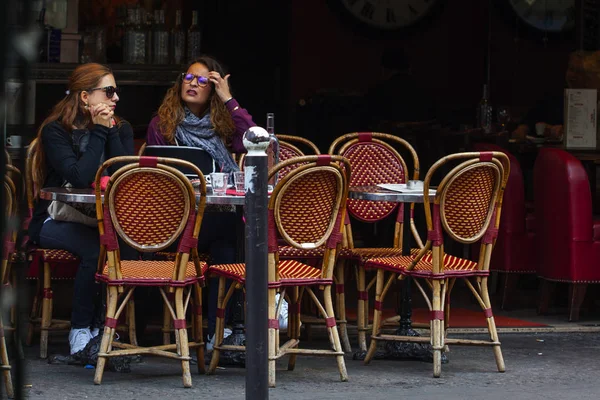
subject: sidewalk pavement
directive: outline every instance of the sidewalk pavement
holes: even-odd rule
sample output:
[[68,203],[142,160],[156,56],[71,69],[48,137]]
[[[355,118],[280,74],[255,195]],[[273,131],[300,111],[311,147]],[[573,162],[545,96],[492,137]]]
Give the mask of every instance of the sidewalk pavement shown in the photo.
[[[437,379],[432,378],[432,364],[418,361],[373,360],[369,367],[347,355],[346,361],[350,382],[340,382],[334,358],[312,357],[298,357],[295,371],[287,371],[287,358],[278,361],[277,387],[270,390],[270,398],[291,400],[302,399],[398,399],[402,398],[451,400],[458,399],[525,399],[598,399],[600,395],[600,333],[506,333],[500,336],[507,370],[502,374],[497,372],[492,350],[486,347],[466,347],[452,346],[448,355],[450,362],[442,366],[442,377]],[[179,364],[173,360],[145,357],[141,364],[132,364],[132,373],[105,372],[102,385],[96,387],[93,383],[94,370],[76,366],[51,365],[37,358],[38,347],[25,348],[28,365],[24,394],[30,399],[170,399],[245,399],[245,369],[233,368],[219,369],[214,376],[193,375],[193,389],[183,389]],[[60,334],[51,340],[50,352],[66,352],[67,342],[58,343]],[[459,336],[483,339],[484,335]]]

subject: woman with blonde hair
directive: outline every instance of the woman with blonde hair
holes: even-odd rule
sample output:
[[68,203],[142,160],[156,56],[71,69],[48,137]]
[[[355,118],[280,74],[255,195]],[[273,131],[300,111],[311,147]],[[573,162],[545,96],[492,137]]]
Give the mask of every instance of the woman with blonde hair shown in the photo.
[[[37,134],[38,148],[32,169],[35,188],[70,186],[77,188],[90,188],[97,171],[104,160],[119,156],[132,155],[134,151],[133,132],[130,124],[114,115],[119,98],[119,90],[111,70],[101,64],[89,63],[77,67],[70,76],[66,96],[54,106],[50,114],[42,123]],[[81,351],[92,338],[97,335],[100,327],[93,325],[96,316],[100,315],[99,293],[95,278],[99,255],[99,233],[95,221],[95,206],[72,208],[60,214],[54,212],[50,201],[38,198],[28,232],[32,242],[44,248],[66,250],[78,256],[81,260],[75,279],[70,333],[69,338],[71,355]],[[132,249],[123,247],[121,253],[124,259],[135,257]]]
[[[239,170],[230,153],[246,153],[242,141],[243,133],[250,127],[255,125],[247,111],[241,107],[231,94],[228,80],[230,76],[216,60],[207,56],[202,56],[189,64],[185,72],[180,75],[173,86],[168,90],[156,116],[150,122],[147,133],[147,145],[178,145],[202,148],[212,156],[218,171],[231,172]],[[209,253],[212,263],[217,264],[232,263],[236,261],[236,236],[237,224],[242,223],[234,212],[213,212],[209,206],[204,215],[198,242],[198,250],[202,253]],[[216,322],[217,289],[218,279],[211,279],[209,292],[208,311],[208,341],[207,350],[211,351]]]

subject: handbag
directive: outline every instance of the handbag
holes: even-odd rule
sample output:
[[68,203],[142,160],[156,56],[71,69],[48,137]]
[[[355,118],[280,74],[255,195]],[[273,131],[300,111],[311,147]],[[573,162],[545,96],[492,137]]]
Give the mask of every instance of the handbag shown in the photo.
[[[47,211],[50,217],[54,220],[59,221],[79,223],[91,227],[97,227],[95,204],[90,204],[72,203],[68,204],[60,201],[53,200],[48,207]],[[71,136],[73,143],[73,148],[78,158],[85,152],[89,138],[89,131],[86,129],[73,129]],[[73,186],[65,180],[61,186],[67,188]]]

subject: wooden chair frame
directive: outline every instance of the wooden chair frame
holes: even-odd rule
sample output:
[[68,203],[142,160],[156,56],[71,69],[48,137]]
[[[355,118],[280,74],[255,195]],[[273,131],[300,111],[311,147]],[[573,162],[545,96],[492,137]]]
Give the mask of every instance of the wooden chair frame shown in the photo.
[[[332,247],[330,241],[336,230],[342,230],[351,168],[347,160],[339,156],[305,156],[287,160],[279,163],[268,172],[270,176],[296,163],[303,163],[278,182],[270,199],[268,209],[272,213],[276,227],[272,229],[269,235],[268,276],[269,282],[268,310],[269,324],[269,385],[274,388],[276,377],[276,360],[289,353],[288,371],[294,369],[297,355],[305,354],[336,357],[339,372],[342,381],[348,380],[344,359],[344,354],[336,326],[331,291],[336,253],[339,243]],[[279,206],[281,199],[297,180],[309,174],[325,170],[337,177],[337,194],[327,231],[321,238],[313,243],[300,243],[286,233],[285,229],[282,225],[279,213]],[[290,246],[301,249],[318,248],[326,244],[323,254],[320,278],[317,283],[281,284],[279,272],[280,262],[278,255],[278,246],[274,230],[277,230]],[[304,292],[308,294],[327,323],[328,334],[333,350],[298,349],[301,323],[299,307]],[[217,322],[215,334],[215,344],[208,373],[213,374],[217,368],[221,351],[246,351],[244,346],[223,346],[224,317],[217,312]],[[279,344],[279,330],[277,321],[282,301],[276,306],[275,296],[278,290],[281,290],[281,299],[287,296],[290,306],[288,329],[289,340],[283,344]],[[234,283],[225,294],[225,285],[227,277],[223,274],[219,274],[218,309],[224,309],[232,296],[235,289],[241,288],[243,284],[239,282]],[[323,292],[323,304],[318,298],[311,286],[316,286]],[[213,266],[208,270],[214,274],[217,266]]]
[[[53,295],[52,282],[53,278],[52,269],[52,265],[67,263],[79,263],[78,257],[64,250],[49,250],[38,248],[34,248],[27,256],[29,261],[36,261],[44,266],[39,271],[40,275],[37,278],[37,287],[32,304],[32,308],[26,341],[26,345],[31,345],[35,328],[38,324],[40,327],[40,358],[44,359],[47,358],[48,338],[49,331],[54,330],[65,330],[70,328],[70,321],[55,319],[52,318],[53,308]],[[25,182],[29,215],[31,218],[35,206],[33,172],[32,168],[34,159],[38,156],[37,151],[40,144],[36,137],[30,144],[27,152]]]
[[[385,269],[377,267],[376,296],[376,304],[383,304],[385,296],[396,278],[402,279],[406,276],[423,279],[430,290],[430,296],[417,279],[414,281],[431,311],[430,338],[381,334],[381,308],[375,308],[370,348],[364,361],[367,365],[375,354],[378,342],[386,340],[421,343],[430,342],[433,350],[434,377],[439,377],[441,373],[441,356],[448,344],[493,346],[498,372],[505,372],[505,367],[493,315],[487,286],[489,271],[489,264],[500,220],[503,193],[509,176],[510,164],[507,156],[500,152],[473,152],[455,154],[442,158],[431,167],[424,180],[424,203],[428,234],[427,242],[423,248],[414,250],[411,255],[412,261],[393,272],[385,279]],[[487,168],[493,172],[494,182],[485,217],[481,225],[472,229],[473,233],[467,236],[453,230],[453,225],[445,215],[445,206],[448,199],[448,191],[457,180],[465,174],[481,168]],[[455,283],[458,278],[463,279],[484,311],[487,321],[490,340],[446,339],[450,313],[450,295]],[[444,247],[442,230],[452,239],[461,243],[470,244],[482,239],[480,255],[475,269],[462,275],[448,273],[445,269]],[[451,162],[459,163],[442,180],[437,188],[432,210],[428,194],[432,178],[439,169]],[[414,268],[426,257],[432,257],[432,271],[420,273]]]
[[[204,373],[204,347],[201,317],[203,273],[202,266],[194,250],[199,233],[206,204],[206,184],[202,172],[194,165],[186,161],[168,158],[126,156],[113,158],[105,162],[96,174],[96,209],[99,229],[101,237],[101,253],[98,276],[103,276],[105,267],[103,260],[107,259],[108,279],[106,280],[108,297],[107,304],[106,319],[94,380],[95,385],[101,383],[107,357],[140,354],[150,354],[180,360],[182,364],[184,387],[192,387],[189,350],[195,347],[198,359],[198,371]],[[116,237],[117,235],[126,243],[140,252],[153,252],[162,250],[174,242],[178,236],[182,236],[176,258],[173,264],[172,279],[166,290],[159,283],[150,286],[158,286],[166,307],[170,313],[175,325],[176,344],[148,347],[140,347],[133,343],[129,344],[113,342],[116,325],[116,321],[130,300],[136,286],[135,282],[124,280],[121,267],[127,261],[121,261]],[[129,178],[140,173],[151,173],[161,175],[177,183],[185,204],[181,220],[175,234],[158,244],[145,245],[128,236],[119,223],[115,201],[115,189]],[[179,171],[170,165],[184,166],[195,172],[200,180],[200,201],[196,202],[196,193],[189,180]],[[125,164],[111,176],[104,193],[105,199],[103,205],[100,181],[103,171],[117,163]],[[186,312],[191,298],[194,305],[192,329],[195,341],[188,342]],[[196,276],[201,279],[185,283],[186,270],[190,256],[195,267]],[[174,294],[174,308],[169,300],[166,291]],[[181,247],[183,242],[189,249]]]
[[[369,306],[368,293],[375,286],[376,276],[367,283],[365,269],[363,265],[364,261],[370,257],[375,257],[391,255],[401,252],[403,239],[403,205],[393,204],[390,210],[390,214],[397,209],[397,216],[395,224],[393,243],[393,248],[355,248],[350,221],[347,217],[344,232],[344,246],[350,250],[346,255],[341,253],[336,270],[336,279],[341,289],[336,289],[336,296],[337,314],[340,319],[340,325],[345,351],[350,352],[351,348],[348,337],[345,307],[345,271],[347,262],[354,262],[358,293],[357,316],[358,341],[360,351],[367,352],[366,333],[372,328],[369,324]],[[413,164],[412,180],[419,180],[420,168],[418,155],[412,146],[405,140],[393,135],[377,132],[368,132],[371,142],[384,147],[389,152],[394,155],[401,165],[404,182],[408,180],[409,172],[406,162],[396,148],[401,148],[410,154]],[[353,132],[343,135],[337,138],[330,146],[328,153],[344,156],[347,151],[361,141],[361,136],[366,133]],[[412,217],[410,223],[412,232],[418,246],[423,246]],[[411,216],[414,209],[414,204],[410,204]],[[394,182],[378,182],[382,183],[396,183]],[[351,200],[356,202],[365,200]],[[386,216],[378,220],[390,217]]]

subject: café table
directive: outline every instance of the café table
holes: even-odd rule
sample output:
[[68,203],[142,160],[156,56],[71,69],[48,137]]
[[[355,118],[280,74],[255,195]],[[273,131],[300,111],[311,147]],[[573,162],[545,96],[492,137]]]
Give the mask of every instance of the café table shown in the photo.
[[[69,203],[85,203],[92,204],[96,202],[95,190],[91,188],[80,189],[60,187],[48,187],[40,190],[40,198],[46,200],[54,200]],[[230,345],[244,345],[245,341],[245,335],[243,297],[240,292],[233,300],[232,313],[233,324],[231,335],[225,339],[223,344]],[[207,186],[206,205],[231,205],[236,206],[236,210],[240,215],[241,221],[241,206],[245,206],[245,196],[241,195],[217,195],[213,193],[211,188]],[[221,356],[221,365],[238,366],[244,366],[245,362],[244,353],[234,352],[224,352]],[[238,258],[243,259],[244,249],[243,245],[238,250],[239,255]],[[239,237],[241,234],[242,240],[238,242],[243,244],[243,226],[238,233]],[[197,202],[200,198],[200,193],[197,192]]]
[[[402,252],[403,256],[409,256],[414,242],[410,225],[411,208],[409,203],[424,203],[425,196],[423,191],[402,192],[385,189],[378,186],[358,186],[350,187],[348,197],[352,199],[401,203],[407,203],[403,210],[404,214]],[[384,353],[379,352],[375,357],[385,359],[414,359],[426,361],[433,361],[430,344],[394,342],[387,342]],[[411,279],[407,277],[404,281],[401,298],[397,307],[397,313],[400,318],[400,325],[395,335],[408,336],[420,336],[412,327],[412,312]],[[362,360],[366,356],[366,352],[360,350],[353,355],[353,359]],[[434,200],[435,195],[432,191],[429,195],[430,202]]]

